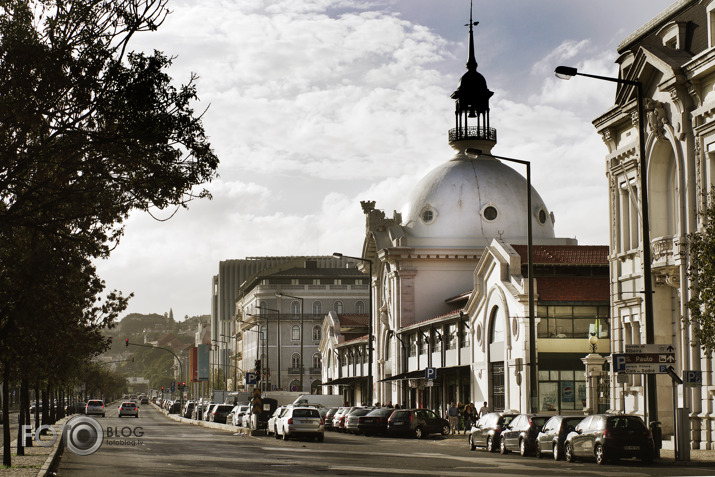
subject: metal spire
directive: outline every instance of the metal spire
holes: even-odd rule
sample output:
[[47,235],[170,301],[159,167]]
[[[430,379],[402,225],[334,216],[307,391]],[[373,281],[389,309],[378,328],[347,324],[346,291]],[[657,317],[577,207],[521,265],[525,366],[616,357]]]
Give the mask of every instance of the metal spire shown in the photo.
[[470,0],[470,20],[468,24],[465,24],[465,26],[469,26],[469,42],[470,40],[469,49],[469,56],[468,61],[466,65],[469,71],[476,71],[477,67],[477,62],[475,58],[474,46],[473,33],[473,26],[477,26],[480,22],[473,22],[472,17],[473,2]]

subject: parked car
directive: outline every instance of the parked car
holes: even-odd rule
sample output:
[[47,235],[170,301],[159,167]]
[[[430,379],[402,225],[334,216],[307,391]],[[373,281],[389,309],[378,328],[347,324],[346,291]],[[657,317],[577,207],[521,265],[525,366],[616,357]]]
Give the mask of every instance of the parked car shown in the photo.
[[371,412],[375,408],[357,408],[348,414],[345,423],[345,431],[349,433],[355,434],[359,434],[358,423],[359,418]]
[[238,427],[242,427],[243,423],[243,418],[245,414],[250,414],[251,408],[250,404],[240,404],[235,406],[233,415],[231,423]]
[[333,416],[332,427],[334,431],[341,432],[342,427],[344,429],[344,423],[345,415],[352,407],[340,407]]
[[182,414],[184,418],[191,418],[191,416],[193,412],[193,410],[196,405],[197,404],[193,401],[187,401],[184,406],[183,414]]
[[147,397],[143,397],[142,399],[141,397],[141,403],[142,405],[147,404],[149,404],[149,399]]
[[230,413],[234,406],[230,404],[221,404],[214,406],[209,414],[209,421],[217,423],[226,423],[226,416]]
[[448,420],[440,417],[432,411],[427,409],[400,409],[394,411],[388,419],[387,432],[391,434],[406,434],[421,438],[433,433],[440,433],[444,435],[450,434],[450,425]]
[[179,414],[181,411],[181,405],[180,401],[175,401],[169,405],[168,412],[170,414]]
[[333,408],[329,408],[326,413],[324,417],[324,423],[325,429],[326,431],[330,430],[334,430],[333,425],[333,418],[335,414],[339,408],[335,407]]
[[302,436],[315,438],[319,442],[324,441],[324,422],[319,413],[318,409],[310,407],[288,407],[285,414],[280,418],[280,424],[277,428],[277,434],[287,440],[291,437],[297,437]]
[[[271,398],[262,398],[262,412],[256,416],[256,421],[251,421],[256,423],[258,429],[266,429],[267,427],[269,418],[270,418],[275,410],[278,406],[278,400]],[[249,426],[252,428],[254,426]]]
[[210,416],[213,410],[216,406],[221,405],[218,403],[210,403],[208,407],[204,413],[203,419],[206,423],[210,421]]
[[510,423],[519,414],[515,412],[491,412],[482,416],[472,428],[468,437],[468,441],[471,451],[479,447],[484,447],[490,452],[494,452],[499,448],[500,436],[502,429]]
[[103,400],[89,400],[86,405],[85,412],[86,415],[100,415],[105,418],[105,408]]
[[558,460],[563,459],[563,446],[568,433],[574,430],[575,426],[583,420],[583,416],[552,416],[544,425],[542,429],[537,436],[535,451],[536,457],[541,458],[546,453],[552,453],[554,460]]
[[391,408],[376,408],[378,409],[373,409],[368,413],[358,418],[357,428],[359,432],[367,436],[377,434],[383,435],[387,433],[388,419],[395,409]]
[[138,418],[139,416],[139,409],[135,402],[127,401],[120,404],[118,413],[118,417],[128,416],[132,416]]
[[211,404],[207,403],[201,403],[195,407],[193,412],[192,413],[192,419],[199,420],[203,420],[207,410]]
[[267,435],[274,434],[278,438],[276,430],[277,425],[279,421],[281,415],[285,413],[288,407],[289,406],[279,406],[274,412],[269,419],[267,425]]
[[583,419],[567,437],[564,446],[564,454],[567,461],[572,462],[577,458],[594,458],[597,464],[602,464],[625,457],[638,457],[643,463],[650,464],[655,456],[653,436],[640,417],[631,415],[619,415],[597,414]]
[[521,456],[525,456],[531,453],[535,450],[535,443],[539,432],[543,427],[546,421],[550,419],[551,415],[520,414],[515,418],[502,430],[500,441],[500,452],[503,454],[509,452],[519,452]]

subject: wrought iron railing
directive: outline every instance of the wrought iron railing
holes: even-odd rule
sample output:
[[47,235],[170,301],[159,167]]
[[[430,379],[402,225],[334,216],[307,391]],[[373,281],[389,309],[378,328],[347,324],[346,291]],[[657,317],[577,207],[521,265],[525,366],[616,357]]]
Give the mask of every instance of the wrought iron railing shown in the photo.
[[496,142],[497,138],[497,133],[495,128],[489,128],[475,126],[455,128],[449,130],[449,142],[460,140],[477,139],[489,140]]

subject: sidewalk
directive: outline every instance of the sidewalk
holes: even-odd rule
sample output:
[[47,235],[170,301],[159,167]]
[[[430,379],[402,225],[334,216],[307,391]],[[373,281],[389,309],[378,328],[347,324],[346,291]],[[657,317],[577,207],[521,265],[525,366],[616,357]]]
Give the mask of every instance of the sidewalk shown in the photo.
[[[61,454],[61,439],[57,437],[53,445],[41,446],[35,442],[32,447],[24,447],[25,456],[17,456],[17,440],[12,441],[11,445],[12,459],[11,458],[12,467],[8,468],[0,466],[0,476],[25,477],[44,477],[48,475],[53,463]],[[56,432],[56,436],[60,435],[60,426],[70,418],[66,417],[53,426]],[[40,441],[51,441],[54,437],[50,435],[40,437]],[[0,447],[0,455],[2,455],[2,450]]]

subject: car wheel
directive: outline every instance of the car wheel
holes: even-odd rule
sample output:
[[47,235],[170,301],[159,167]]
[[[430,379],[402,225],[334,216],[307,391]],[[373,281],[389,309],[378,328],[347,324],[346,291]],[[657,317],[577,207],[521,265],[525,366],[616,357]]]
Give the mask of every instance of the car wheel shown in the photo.
[[541,446],[538,440],[537,440],[535,444],[535,456],[538,458],[542,458],[543,456],[542,452],[541,451]]
[[476,445],[474,443],[472,435],[470,434],[468,438],[468,441],[470,450],[474,451],[476,449]]
[[568,462],[573,462],[575,461],[575,457],[573,454],[571,443],[566,442],[568,443],[565,443],[564,448],[565,460]]
[[558,443],[554,443],[553,446],[553,459],[556,461],[560,460],[562,457],[559,451],[559,447]]
[[486,447],[487,451],[491,452],[495,452],[496,448],[495,450],[493,439],[490,435],[487,439]]
[[594,451],[596,462],[597,464],[602,465],[606,463],[606,459],[605,459],[603,446],[601,444],[597,444],[595,447]]
[[448,425],[443,426],[443,427],[441,432],[443,436],[449,435],[450,431],[450,426]]
[[501,454],[505,454],[509,451],[507,451],[504,437],[501,437],[500,440],[499,450]]
[[525,439],[521,439],[520,442],[519,451],[520,449],[520,454],[522,457],[527,455],[527,448]]
[[415,436],[417,439],[421,439],[423,436],[423,431],[421,427],[417,427],[415,430]]

